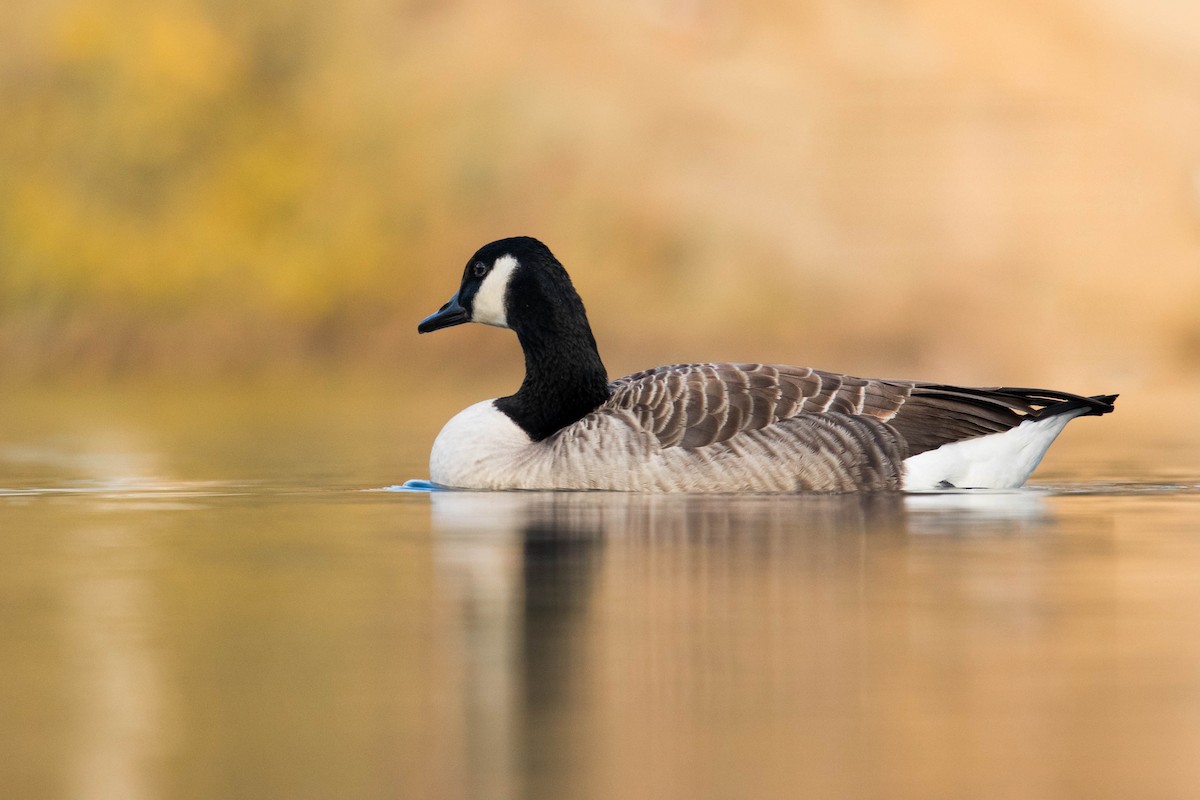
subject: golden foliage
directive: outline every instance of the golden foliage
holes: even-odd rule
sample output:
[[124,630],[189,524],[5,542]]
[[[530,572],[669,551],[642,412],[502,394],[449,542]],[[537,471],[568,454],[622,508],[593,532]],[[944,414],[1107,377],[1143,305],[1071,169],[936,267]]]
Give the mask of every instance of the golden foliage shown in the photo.
[[[972,10],[946,1],[746,6],[641,1],[600,8],[588,4],[315,2],[200,0],[65,0],[16,10],[0,35],[0,348],[8,367],[268,362],[283,355],[390,356],[417,353],[412,323],[451,293],[458,269],[475,246],[517,232],[545,238],[571,268],[620,367],[675,357],[776,358],[857,369],[934,370],[950,379],[1059,361],[1096,375],[1200,361],[1200,249],[1197,242],[1200,121],[1192,90],[1200,78],[1200,24],[1175,5],[1016,3]],[[423,353],[448,354],[458,341],[421,342]]]

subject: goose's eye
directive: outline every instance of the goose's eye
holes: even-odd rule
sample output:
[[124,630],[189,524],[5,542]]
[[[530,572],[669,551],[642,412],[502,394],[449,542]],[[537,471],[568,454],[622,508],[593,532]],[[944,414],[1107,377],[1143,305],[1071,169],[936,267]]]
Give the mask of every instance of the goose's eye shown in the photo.
[[481,278],[488,272],[488,267],[482,262],[475,262],[472,269],[474,277]]

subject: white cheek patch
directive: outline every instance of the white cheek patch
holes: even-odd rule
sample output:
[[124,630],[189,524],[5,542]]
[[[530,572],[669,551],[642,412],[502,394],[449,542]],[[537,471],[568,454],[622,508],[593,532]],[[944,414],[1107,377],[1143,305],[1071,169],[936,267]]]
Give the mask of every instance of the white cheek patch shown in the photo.
[[473,300],[472,321],[505,328],[509,327],[506,320],[505,303],[508,287],[513,273],[518,264],[516,258],[510,255],[505,255],[496,260],[492,269],[483,280]]

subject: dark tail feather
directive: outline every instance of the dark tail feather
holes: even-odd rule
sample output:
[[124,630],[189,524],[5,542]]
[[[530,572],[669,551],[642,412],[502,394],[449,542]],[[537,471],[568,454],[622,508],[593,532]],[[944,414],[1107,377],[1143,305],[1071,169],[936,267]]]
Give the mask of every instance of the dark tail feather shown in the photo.
[[1052,416],[1082,408],[1088,409],[1082,415],[1102,415],[1114,411],[1114,404],[1119,394],[1085,397],[1072,397],[1046,407],[1039,413],[1037,418]]
[[907,443],[909,456],[934,449],[948,443],[1009,430],[1028,420],[1037,420],[1072,412],[1076,415],[1099,415],[1111,412],[1116,395],[1087,397],[1054,390],[1008,387],[976,388],[934,384],[916,384],[908,399],[888,422],[901,433]]
[[918,387],[920,393],[931,392],[950,396],[961,402],[977,405],[983,408],[998,409],[1005,408],[1018,411],[1032,419],[1038,419],[1082,408],[1089,409],[1087,415],[1102,415],[1113,411],[1116,394],[1087,397],[1054,390],[1012,387],[977,388],[930,384],[923,384]]
[[1115,405],[1115,401],[1119,396],[1119,394],[1093,396],[1089,398],[1099,404],[1095,413],[1097,415],[1113,412]]

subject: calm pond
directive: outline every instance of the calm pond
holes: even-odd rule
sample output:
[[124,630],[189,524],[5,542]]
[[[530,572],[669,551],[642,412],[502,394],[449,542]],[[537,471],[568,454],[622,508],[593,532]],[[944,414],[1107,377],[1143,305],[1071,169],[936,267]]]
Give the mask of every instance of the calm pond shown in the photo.
[[425,477],[428,446],[445,414],[426,402],[405,416],[389,386],[301,387],[284,383],[239,390],[137,387],[27,391],[0,396],[0,779],[6,796],[37,798],[927,798],[1192,797],[1200,788],[1200,469],[1194,441],[1121,439],[1119,426],[1088,420],[1022,492],[900,496],[650,496],[573,493],[451,493],[401,489],[404,480]]

